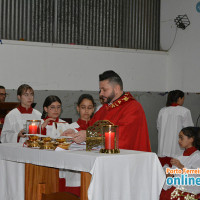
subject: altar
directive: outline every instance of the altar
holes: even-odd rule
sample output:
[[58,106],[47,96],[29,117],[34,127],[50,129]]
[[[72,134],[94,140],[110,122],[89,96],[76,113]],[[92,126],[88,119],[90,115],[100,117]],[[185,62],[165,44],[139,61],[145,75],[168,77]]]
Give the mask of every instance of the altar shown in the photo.
[[[0,145],[0,199],[9,200],[15,199],[20,200],[25,200],[24,190],[25,184],[25,173],[23,173],[25,163],[26,164],[30,164],[58,169],[64,169],[75,170],[91,174],[91,182],[90,182],[87,196],[89,200],[131,200],[135,199],[140,200],[158,200],[162,188],[165,180],[165,174],[155,153],[144,152],[128,150],[120,150],[121,154],[101,154],[97,151],[92,151],[90,152],[77,150],[53,151],[33,149],[22,147],[22,144],[10,144],[5,143]],[[3,171],[5,163],[14,166],[9,169],[5,169],[10,172],[7,175]],[[6,175],[12,176],[18,176],[18,183],[13,183],[11,179]],[[20,170],[18,172],[11,170],[15,167]],[[12,194],[12,188],[14,188],[17,187],[16,191]],[[86,200],[82,196],[80,200]]]

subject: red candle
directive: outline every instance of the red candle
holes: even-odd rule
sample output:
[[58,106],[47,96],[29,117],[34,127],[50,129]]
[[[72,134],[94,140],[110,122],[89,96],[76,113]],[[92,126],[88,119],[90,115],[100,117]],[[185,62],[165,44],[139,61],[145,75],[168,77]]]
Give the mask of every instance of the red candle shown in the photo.
[[33,124],[29,125],[29,134],[37,134],[37,125],[36,124]]
[[105,132],[105,149],[114,149],[115,147],[115,132],[110,132],[112,131],[108,132]]

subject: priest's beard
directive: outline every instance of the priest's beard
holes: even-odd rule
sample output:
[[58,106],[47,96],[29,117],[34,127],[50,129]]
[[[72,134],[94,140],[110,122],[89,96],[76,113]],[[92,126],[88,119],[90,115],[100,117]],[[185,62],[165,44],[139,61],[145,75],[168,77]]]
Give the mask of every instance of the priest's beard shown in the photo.
[[113,99],[115,98],[115,94],[114,90],[113,90],[110,96],[106,98],[107,100],[106,102],[104,99],[104,103],[110,104]]

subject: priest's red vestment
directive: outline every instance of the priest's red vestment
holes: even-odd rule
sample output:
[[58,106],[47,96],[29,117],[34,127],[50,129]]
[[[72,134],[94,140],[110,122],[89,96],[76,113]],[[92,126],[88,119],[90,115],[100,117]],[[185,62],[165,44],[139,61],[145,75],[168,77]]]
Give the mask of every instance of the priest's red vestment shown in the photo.
[[140,103],[135,100],[132,95],[128,92],[127,92],[118,99],[111,104],[105,104],[101,107],[99,111],[98,110],[90,121],[90,126],[94,123],[99,120],[108,120],[114,124],[119,126],[119,148],[122,149],[126,149],[144,151],[151,151],[150,147],[150,143],[147,125],[145,114],[142,107]]

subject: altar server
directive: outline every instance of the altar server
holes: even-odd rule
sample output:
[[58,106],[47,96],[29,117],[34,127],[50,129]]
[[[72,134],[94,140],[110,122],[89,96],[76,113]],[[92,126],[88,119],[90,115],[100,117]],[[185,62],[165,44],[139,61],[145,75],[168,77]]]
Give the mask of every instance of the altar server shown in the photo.
[[[70,128],[69,124],[63,120],[59,118],[61,114],[62,108],[62,103],[59,97],[57,96],[51,95],[46,98],[43,105],[42,124],[42,135],[47,135],[50,137],[55,138],[60,137],[60,136],[63,132],[64,131]],[[61,123],[58,123],[59,122]]]
[[[184,168],[187,169],[198,169],[200,166],[200,128],[194,127],[185,127],[187,128],[183,128],[179,134],[179,144],[184,150],[183,154],[180,156],[175,156],[175,157],[171,159],[161,158],[162,162],[162,166],[163,164],[164,166],[165,171],[167,167],[172,167],[169,169],[181,169],[183,173]],[[179,199],[180,200],[189,199],[199,199],[200,197],[200,187],[197,185],[192,185],[188,183],[184,180],[185,181],[181,181],[182,184],[184,182],[188,184],[186,185],[178,185],[170,186],[166,184],[164,186],[160,196],[160,200],[168,200],[170,199],[175,200]],[[170,173],[165,176],[175,178],[180,177],[181,179],[181,174],[170,174]],[[190,177],[199,178],[199,174],[194,174],[189,175],[188,173],[187,175],[188,179]],[[166,163],[163,162],[165,159]],[[193,198],[192,197],[194,194]]]
[[76,106],[77,111],[80,116],[77,122],[70,124],[70,127],[74,128],[78,131],[82,130],[86,130],[88,128],[89,124],[89,122],[94,112],[95,104],[93,97],[89,94],[82,94],[79,98],[77,104],[77,108]]
[[38,111],[32,108],[32,104],[34,100],[34,91],[31,86],[27,85],[28,84],[24,84],[20,86],[19,87],[17,91],[17,97],[20,102],[20,105],[16,108],[11,111],[6,115],[1,136],[1,142],[4,143],[15,143],[19,142],[22,143],[26,140],[24,135],[25,131],[24,129],[26,125],[26,121],[29,120],[40,120],[41,118],[41,113]]
[[160,157],[167,156],[171,157],[175,155],[182,155],[183,151],[183,149],[179,146],[178,141],[178,134],[181,130],[183,128],[189,126],[193,126],[193,123],[191,115],[190,110],[182,106],[184,102],[184,94],[182,91],[178,90],[174,90],[169,92],[167,102],[165,107],[161,109],[158,115],[157,123],[158,135],[158,156]]
[[[67,130],[67,134],[66,135],[69,136],[75,137],[78,131],[85,130],[87,129],[89,125],[89,121],[91,118],[94,112],[95,104],[93,97],[89,94],[82,94],[79,98],[77,103],[77,107],[76,108],[79,115],[80,116],[78,120],[70,125],[71,130]],[[76,195],[80,196],[80,172],[76,171],[64,170],[60,170],[60,177],[64,178],[65,179],[60,179],[60,191],[65,191],[73,193]],[[80,144],[72,143],[70,148],[73,149],[85,149],[86,147],[85,141]],[[63,187],[66,185],[68,187]],[[65,133],[61,134],[65,135]]]

